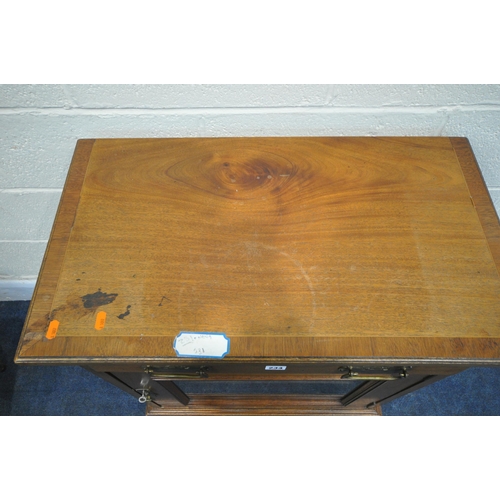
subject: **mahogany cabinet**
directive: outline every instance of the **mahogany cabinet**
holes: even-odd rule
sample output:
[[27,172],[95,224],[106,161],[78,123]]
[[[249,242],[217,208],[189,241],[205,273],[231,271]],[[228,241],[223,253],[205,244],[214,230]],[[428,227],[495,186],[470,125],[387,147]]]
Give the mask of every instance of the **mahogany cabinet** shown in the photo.
[[472,366],[500,365],[500,224],[467,138],[435,137],[268,137],[258,138],[113,139],[79,140],[75,152],[16,356],[17,364],[81,365],[144,402],[146,414],[379,414],[385,402]]

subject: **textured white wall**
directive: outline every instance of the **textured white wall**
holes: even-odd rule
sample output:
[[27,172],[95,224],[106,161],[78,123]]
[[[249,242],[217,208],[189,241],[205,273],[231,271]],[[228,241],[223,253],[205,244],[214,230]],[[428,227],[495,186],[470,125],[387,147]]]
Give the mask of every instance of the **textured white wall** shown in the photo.
[[500,208],[500,85],[0,85],[0,300],[30,298],[46,245],[76,141],[81,138],[150,137],[349,135],[386,135],[464,136],[469,138],[498,212]]

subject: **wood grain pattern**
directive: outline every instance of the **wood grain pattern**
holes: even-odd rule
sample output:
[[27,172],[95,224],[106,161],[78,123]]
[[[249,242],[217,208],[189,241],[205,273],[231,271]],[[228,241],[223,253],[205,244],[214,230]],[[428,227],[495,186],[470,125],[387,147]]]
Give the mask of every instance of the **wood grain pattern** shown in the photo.
[[[24,332],[18,362],[69,362],[128,359],[140,361],[174,358],[173,339],[181,331],[223,331],[232,339],[228,359],[362,357],[481,359],[494,360],[500,358],[500,280],[496,269],[498,221],[491,218],[491,204],[465,143],[447,138],[233,138],[205,139],[96,140],[87,164],[78,204],[75,198],[76,188],[67,196],[55,226],[66,234],[51,239],[55,262],[42,271],[40,284],[50,272],[53,300],[43,300],[38,290]],[[46,341],[43,329],[48,319],[60,320],[57,339]],[[105,328],[95,329],[96,313],[106,311]],[[83,165],[67,178],[81,186]],[[79,206],[73,226],[64,225],[65,214],[73,214]]]

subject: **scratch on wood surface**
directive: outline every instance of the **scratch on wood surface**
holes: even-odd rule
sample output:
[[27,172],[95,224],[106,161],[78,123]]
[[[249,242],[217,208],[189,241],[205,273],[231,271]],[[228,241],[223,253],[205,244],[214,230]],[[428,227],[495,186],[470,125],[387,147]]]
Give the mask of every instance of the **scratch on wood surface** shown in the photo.
[[300,261],[291,256],[290,254],[276,247],[257,242],[246,242],[245,245],[247,249],[251,251],[253,255],[261,255],[257,248],[258,247],[275,252],[283,256],[293,263],[300,271],[301,274],[306,282],[311,294],[312,311],[309,328],[309,332],[311,333],[315,325],[317,304],[316,303],[316,294],[313,283],[310,277]]
[[168,297],[164,296],[162,296],[160,303],[159,302],[158,306],[162,306],[163,305],[163,301],[166,300],[167,302],[171,302],[171,301]]
[[278,252],[287,258],[291,261],[298,267],[307,283],[311,293],[312,307],[312,316],[310,321],[309,332],[311,333],[314,327],[316,316],[316,295],[313,283],[307,272],[300,262],[292,257],[287,253],[283,251]]
[[182,330],[183,325],[182,308],[182,299],[184,292],[185,288],[185,284],[183,284],[180,289],[178,295],[177,300],[177,304],[178,320],[179,326]]
[[22,350],[23,354],[44,338],[44,332],[40,332],[36,331],[38,332],[27,332],[24,337],[22,348]]

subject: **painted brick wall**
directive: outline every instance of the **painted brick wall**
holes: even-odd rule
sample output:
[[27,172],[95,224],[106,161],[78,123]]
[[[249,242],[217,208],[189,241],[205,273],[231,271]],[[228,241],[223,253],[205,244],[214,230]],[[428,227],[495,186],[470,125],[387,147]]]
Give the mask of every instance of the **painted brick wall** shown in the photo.
[[500,85],[0,85],[0,300],[30,298],[39,269],[67,171],[77,138],[145,137],[260,136],[312,135],[392,135],[465,136],[470,140],[496,207],[500,212]]

